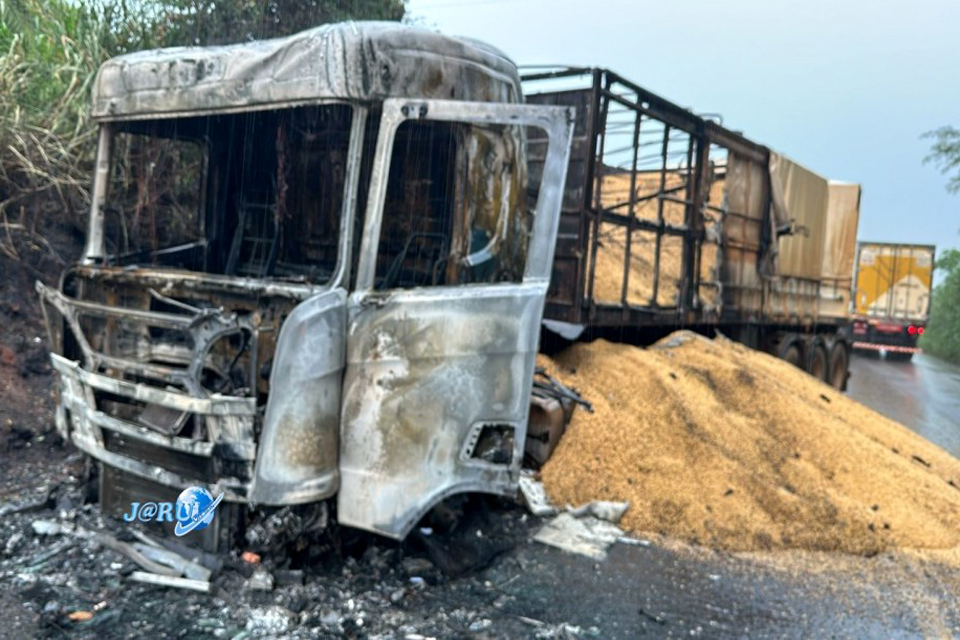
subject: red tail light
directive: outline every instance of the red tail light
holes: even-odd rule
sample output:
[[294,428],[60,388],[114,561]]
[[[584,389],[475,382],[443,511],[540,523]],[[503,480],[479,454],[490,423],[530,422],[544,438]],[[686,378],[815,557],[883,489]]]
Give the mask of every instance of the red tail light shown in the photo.
[[917,334],[918,330],[915,326],[910,325],[907,330],[910,335],[913,335]]
[[919,327],[917,328],[917,332],[919,335],[923,335],[924,333],[924,329],[923,327]]

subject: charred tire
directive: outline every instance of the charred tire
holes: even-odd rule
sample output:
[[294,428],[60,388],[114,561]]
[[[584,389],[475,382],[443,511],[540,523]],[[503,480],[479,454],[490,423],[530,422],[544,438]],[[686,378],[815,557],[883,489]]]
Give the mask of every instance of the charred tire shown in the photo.
[[808,344],[805,371],[820,381],[828,381],[828,375],[830,372],[828,364],[828,355],[825,347],[821,340],[817,339]]
[[803,354],[801,347],[802,343],[796,336],[788,335],[781,342],[777,354],[778,357],[801,369],[805,369],[804,365]]
[[838,340],[833,343],[829,356],[828,376],[825,381],[839,391],[845,391],[847,383],[850,356],[846,343]]

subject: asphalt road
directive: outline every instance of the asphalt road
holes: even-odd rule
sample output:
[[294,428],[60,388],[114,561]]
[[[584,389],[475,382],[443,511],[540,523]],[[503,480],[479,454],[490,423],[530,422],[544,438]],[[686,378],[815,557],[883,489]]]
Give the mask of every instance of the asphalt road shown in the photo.
[[917,355],[909,362],[897,362],[855,354],[851,363],[851,376],[848,386],[848,393],[850,397],[903,424],[960,458],[960,367],[928,355]]

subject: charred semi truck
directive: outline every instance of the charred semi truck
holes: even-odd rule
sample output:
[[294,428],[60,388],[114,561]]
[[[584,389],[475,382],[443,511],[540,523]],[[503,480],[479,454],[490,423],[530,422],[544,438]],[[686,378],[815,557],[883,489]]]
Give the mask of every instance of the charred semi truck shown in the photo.
[[[400,539],[437,503],[457,493],[515,494],[523,461],[542,321],[567,336],[617,327],[657,333],[681,326],[720,331],[786,358],[840,387],[845,380],[849,341],[845,334],[843,265],[833,280],[824,253],[830,187],[822,179],[767,149],[604,71],[576,70],[528,78],[529,83],[587,77],[587,88],[537,91],[526,102],[517,68],[506,56],[487,45],[392,23],[333,24],[272,41],[220,47],[167,49],[123,55],[102,65],[94,85],[92,114],[100,126],[88,237],[82,261],[66,270],[57,289],[38,284],[58,376],[57,428],[64,437],[99,463],[101,504],[108,512],[123,512],[134,501],[170,501],[186,487],[201,485],[224,499],[214,523],[202,532],[205,545],[229,544],[237,532],[282,513],[313,529],[324,527],[331,506],[339,523]],[[627,155],[611,153],[617,127],[628,132]],[[612,286],[602,269],[615,264],[620,279]],[[801,269],[810,258],[815,266],[786,277],[784,266]],[[537,406],[554,417],[565,414],[542,402]],[[815,255],[790,240],[809,239]],[[659,168],[644,168],[651,149]]]
[[845,389],[850,352],[849,307],[860,198],[860,185],[826,179],[790,159],[652,93],[610,71],[599,69],[540,70],[523,78],[528,103],[574,106],[577,119],[560,222],[553,276],[545,310],[546,325],[572,338],[582,330],[615,338],[631,331],[643,343],[682,326],[707,333],[716,331],[787,360],[840,390]]

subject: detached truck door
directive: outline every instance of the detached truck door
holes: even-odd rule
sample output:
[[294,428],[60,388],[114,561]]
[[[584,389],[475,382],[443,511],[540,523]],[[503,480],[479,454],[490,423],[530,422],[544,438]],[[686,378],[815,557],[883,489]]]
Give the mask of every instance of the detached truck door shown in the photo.
[[[355,289],[347,301],[348,333],[341,422],[340,479],[337,514],[339,522],[400,540],[433,505],[451,495],[466,492],[508,494],[515,492],[525,440],[531,387],[545,297],[550,277],[574,116],[569,108],[525,105],[394,99],[385,100],[372,172]],[[526,130],[549,141],[535,208],[526,206],[524,147]]]

